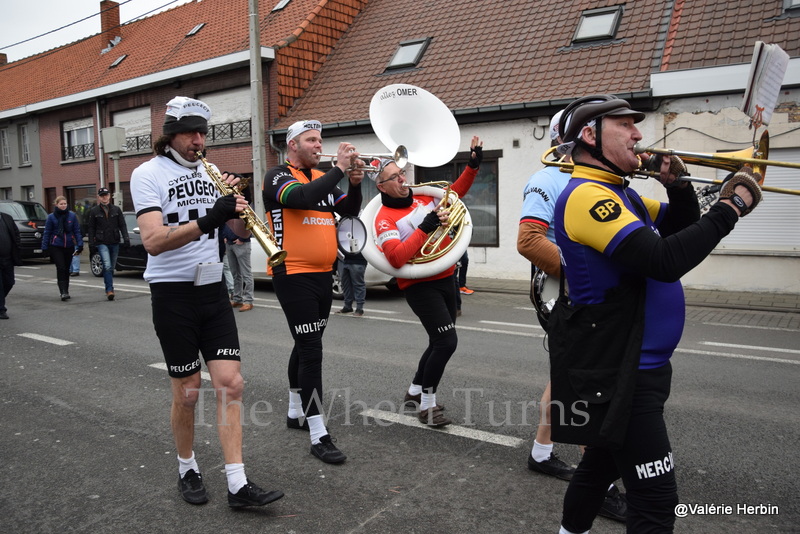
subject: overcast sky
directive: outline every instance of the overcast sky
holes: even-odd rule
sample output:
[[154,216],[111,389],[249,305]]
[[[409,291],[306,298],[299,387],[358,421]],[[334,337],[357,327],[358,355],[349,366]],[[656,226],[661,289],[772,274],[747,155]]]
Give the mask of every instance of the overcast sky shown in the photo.
[[[101,29],[100,16],[100,0],[39,0],[32,2],[23,0],[0,0],[0,52],[6,54],[10,62],[100,33]],[[120,5],[120,19],[123,24],[146,14],[151,15],[158,11],[169,9],[194,0],[116,0]],[[10,46],[29,39],[26,43]],[[35,4],[37,11],[32,11]]]

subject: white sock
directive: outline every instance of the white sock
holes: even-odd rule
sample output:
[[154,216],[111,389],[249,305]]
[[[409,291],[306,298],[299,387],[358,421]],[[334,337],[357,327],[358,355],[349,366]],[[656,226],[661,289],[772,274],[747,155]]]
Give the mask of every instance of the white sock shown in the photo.
[[181,458],[179,455],[177,456],[179,463],[179,475],[181,479],[188,471],[193,469],[198,475],[200,472],[198,465],[196,461],[194,452],[192,450],[192,454],[190,458],[186,459]]
[[572,533],[572,532],[567,530],[562,526],[561,525],[559,532],[559,534],[589,534],[590,531],[586,531],[583,533]]
[[421,395],[420,407],[420,411],[428,409],[436,405],[436,397],[435,393],[428,394],[423,392]]
[[225,474],[228,478],[228,490],[235,495],[247,484],[247,477],[244,473],[244,464],[225,464]]
[[309,431],[312,445],[318,444],[320,442],[320,438],[328,433],[324,423],[323,417],[320,413],[320,415],[311,416],[306,418],[309,426]]
[[552,443],[548,445],[541,444],[535,440],[534,445],[531,452],[531,455],[536,462],[542,462],[549,459],[553,449],[553,445]]
[[422,386],[420,385],[414,384],[412,383],[409,388],[408,390],[408,394],[413,396],[418,395],[422,393]]
[[302,408],[302,401],[299,393],[295,391],[290,390],[289,395],[289,403],[288,414],[287,414],[289,418],[296,419],[303,415]]

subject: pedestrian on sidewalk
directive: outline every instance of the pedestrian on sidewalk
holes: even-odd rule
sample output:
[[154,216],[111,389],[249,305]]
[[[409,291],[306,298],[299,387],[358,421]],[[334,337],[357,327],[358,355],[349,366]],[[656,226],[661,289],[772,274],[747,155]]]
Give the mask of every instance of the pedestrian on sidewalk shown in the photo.
[[57,281],[61,300],[65,301],[70,299],[69,290],[69,270],[73,255],[80,255],[83,249],[83,241],[79,222],[76,213],[69,210],[66,197],[60,196],[55,198],[54,210],[47,217],[42,238],[42,250],[48,250],[51,260],[56,266]]
[[125,219],[121,208],[111,203],[111,197],[109,189],[103,187],[98,190],[98,203],[88,212],[88,229],[89,243],[95,246],[102,260],[103,268],[103,276],[106,296],[109,301],[114,300],[115,296],[113,281],[113,274],[115,269],[121,240],[126,248],[130,248],[130,240]]

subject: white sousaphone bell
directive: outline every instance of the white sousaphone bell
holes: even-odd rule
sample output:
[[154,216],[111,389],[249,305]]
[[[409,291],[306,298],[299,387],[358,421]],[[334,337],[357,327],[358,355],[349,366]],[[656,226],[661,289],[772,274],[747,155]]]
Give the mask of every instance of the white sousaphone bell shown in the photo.
[[[451,161],[458,151],[460,140],[459,126],[449,108],[435,96],[422,88],[406,84],[394,84],[385,87],[376,92],[370,103],[370,119],[374,132],[387,148],[406,147],[408,162],[421,167],[438,167]],[[375,218],[381,206],[380,195],[376,195],[363,210],[360,217],[365,226],[366,236],[362,253],[365,259],[378,270],[393,276],[409,279],[425,278],[440,273],[456,263],[467,249],[472,235],[472,222],[468,211],[456,194],[448,189],[425,184],[416,184],[417,194],[435,197],[440,200],[440,205],[446,203],[451,211],[451,220],[454,212],[458,212],[458,220],[448,228],[440,228],[430,234],[422,255],[398,269],[392,267],[376,243],[375,229]],[[454,229],[451,241],[441,248],[446,236],[441,233]],[[436,185],[449,185],[437,181]]]

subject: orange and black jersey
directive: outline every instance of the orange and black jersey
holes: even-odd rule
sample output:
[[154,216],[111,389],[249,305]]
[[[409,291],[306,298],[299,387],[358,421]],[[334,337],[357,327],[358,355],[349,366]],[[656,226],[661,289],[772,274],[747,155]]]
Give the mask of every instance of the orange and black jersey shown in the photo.
[[267,217],[279,246],[287,252],[287,257],[281,265],[269,268],[270,275],[291,274],[331,271],[336,258],[337,246],[334,212],[344,215],[358,215],[362,201],[361,186],[350,184],[347,194],[338,187],[338,183],[345,175],[337,166],[326,173],[316,169],[299,169],[287,163],[266,172],[262,193]]

